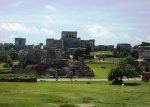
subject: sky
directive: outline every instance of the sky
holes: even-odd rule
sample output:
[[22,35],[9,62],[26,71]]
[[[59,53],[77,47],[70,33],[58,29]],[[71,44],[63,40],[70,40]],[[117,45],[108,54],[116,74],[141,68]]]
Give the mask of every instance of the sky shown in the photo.
[[37,45],[40,43],[46,44],[46,39],[48,38],[61,39],[61,31],[77,31],[77,36],[84,40],[95,39],[95,45],[115,45],[118,43],[130,43],[132,46],[137,45],[144,41],[146,42],[150,42],[150,0],[0,0],[0,43],[15,43],[14,38],[26,38],[26,44],[29,45],[33,44]]

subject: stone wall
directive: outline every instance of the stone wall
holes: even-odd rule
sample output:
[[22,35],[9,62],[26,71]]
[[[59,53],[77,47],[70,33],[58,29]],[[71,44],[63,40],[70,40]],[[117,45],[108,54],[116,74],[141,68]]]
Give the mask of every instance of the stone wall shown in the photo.
[[139,47],[139,57],[137,61],[139,61],[139,64],[141,72],[143,71],[148,72],[150,72],[150,47],[149,46],[145,46],[143,47]]
[[117,50],[121,52],[130,52],[131,48],[131,45],[130,44],[122,43],[121,44],[117,44]]
[[113,51],[114,49],[114,45],[99,45],[95,47],[95,50],[100,51]]

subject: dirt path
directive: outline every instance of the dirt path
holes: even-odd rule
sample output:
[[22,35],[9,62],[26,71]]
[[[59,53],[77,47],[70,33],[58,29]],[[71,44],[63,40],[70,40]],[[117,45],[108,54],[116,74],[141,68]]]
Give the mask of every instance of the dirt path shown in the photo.
[[[105,78],[103,79],[91,79],[91,80],[87,78],[73,78],[72,81],[87,81],[87,82],[92,81],[107,81],[109,80]],[[36,80],[39,81],[56,81],[56,79],[55,78],[51,79],[40,78]],[[130,81],[128,80],[133,81],[141,81],[141,78],[133,78],[129,79],[123,79],[123,81]],[[61,78],[59,79],[57,80],[59,81],[71,81],[69,78]]]

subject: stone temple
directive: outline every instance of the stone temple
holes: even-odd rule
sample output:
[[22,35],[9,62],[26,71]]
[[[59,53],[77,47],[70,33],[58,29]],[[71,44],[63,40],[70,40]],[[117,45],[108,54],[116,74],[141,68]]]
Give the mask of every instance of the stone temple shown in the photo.
[[[94,39],[86,40],[80,40],[82,39],[77,37],[77,32],[75,31],[63,31],[61,32],[61,36],[60,40],[56,40],[52,38],[50,38],[46,39],[46,45],[45,47],[55,48],[60,49],[66,51],[67,51],[72,48],[84,48],[87,44],[91,44],[90,45],[93,51],[95,48],[95,41]],[[26,39],[24,38],[15,38],[15,49],[17,49],[18,50],[27,48],[26,44],[24,43],[26,43]]]
[[33,71],[31,70],[36,70],[38,74],[43,75],[52,76],[56,76],[56,72],[57,72],[59,76],[68,76],[71,71],[72,71],[74,76],[94,76],[94,74],[93,70],[86,65],[85,65],[83,60],[82,59],[82,58],[76,62],[70,63],[69,61],[70,57],[66,58],[64,58],[64,52],[62,51],[67,51],[71,48],[83,48],[88,44],[90,44],[92,49],[94,49],[94,44],[95,40],[82,40],[79,38],[77,38],[77,32],[71,31],[64,31],[61,33],[61,37],[60,40],[50,39],[46,39],[46,45],[44,46],[42,46],[41,42],[40,44],[36,46],[32,45],[26,45],[26,39],[24,38],[15,38],[15,49],[19,51],[19,64],[15,66],[13,66],[13,72],[18,73],[28,73]]
[[67,50],[71,48],[79,48],[77,47],[83,48],[88,44],[90,44],[91,48],[94,50],[95,45],[95,41],[94,39],[90,40],[81,40],[81,39],[77,37],[77,32],[75,31],[63,31],[61,32],[61,36],[60,40],[50,39],[46,39],[46,46],[50,47],[54,47],[59,48],[66,51]]

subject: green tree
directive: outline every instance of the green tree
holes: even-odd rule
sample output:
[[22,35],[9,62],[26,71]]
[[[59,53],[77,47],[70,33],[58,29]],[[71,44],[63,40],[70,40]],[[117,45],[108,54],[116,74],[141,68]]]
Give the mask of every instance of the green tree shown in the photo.
[[76,49],[75,49],[73,53],[73,57],[76,61],[78,58],[78,57],[82,57],[82,54],[85,54],[85,50],[80,48]]
[[139,50],[138,49],[134,49],[130,54],[132,54],[130,55],[136,59],[138,59],[139,54]]
[[43,43],[39,43],[40,46],[43,46]]
[[18,53],[15,49],[11,48],[12,49],[9,49],[8,53],[12,60],[17,60],[18,58]]
[[7,51],[3,50],[1,50],[0,53],[0,61],[1,63],[6,61],[7,59],[7,54],[8,56]]
[[3,48],[3,43],[0,43],[0,50],[4,49]]
[[12,60],[7,51],[3,50],[1,51],[0,52],[0,63],[5,63],[10,66],[8,67],[10,67],[13,65]]
[[134,59],[132,56],[126,56],[128,57],[124,58],[121,60],[120,61],[116,67],[116,68],[110,70],[110,73],[108,75],[108,79],[110,82],[111,80],[113,84],[119,84],[123,82],[122,80],[123,76],[127,77],[128,78],[132,78],[138,75],[137,70],[138,72],[138,64]]
[[15,46],[11,43],[4,43],[3,48],[7,51]]
[[150,43],[148,42],[143,42],[138,46],[150,46]]
[[86,54],[90,54],[90,53],[92,50],[90,44],[88,44],[84,47],[86,48],[85,52],[86,50]]

